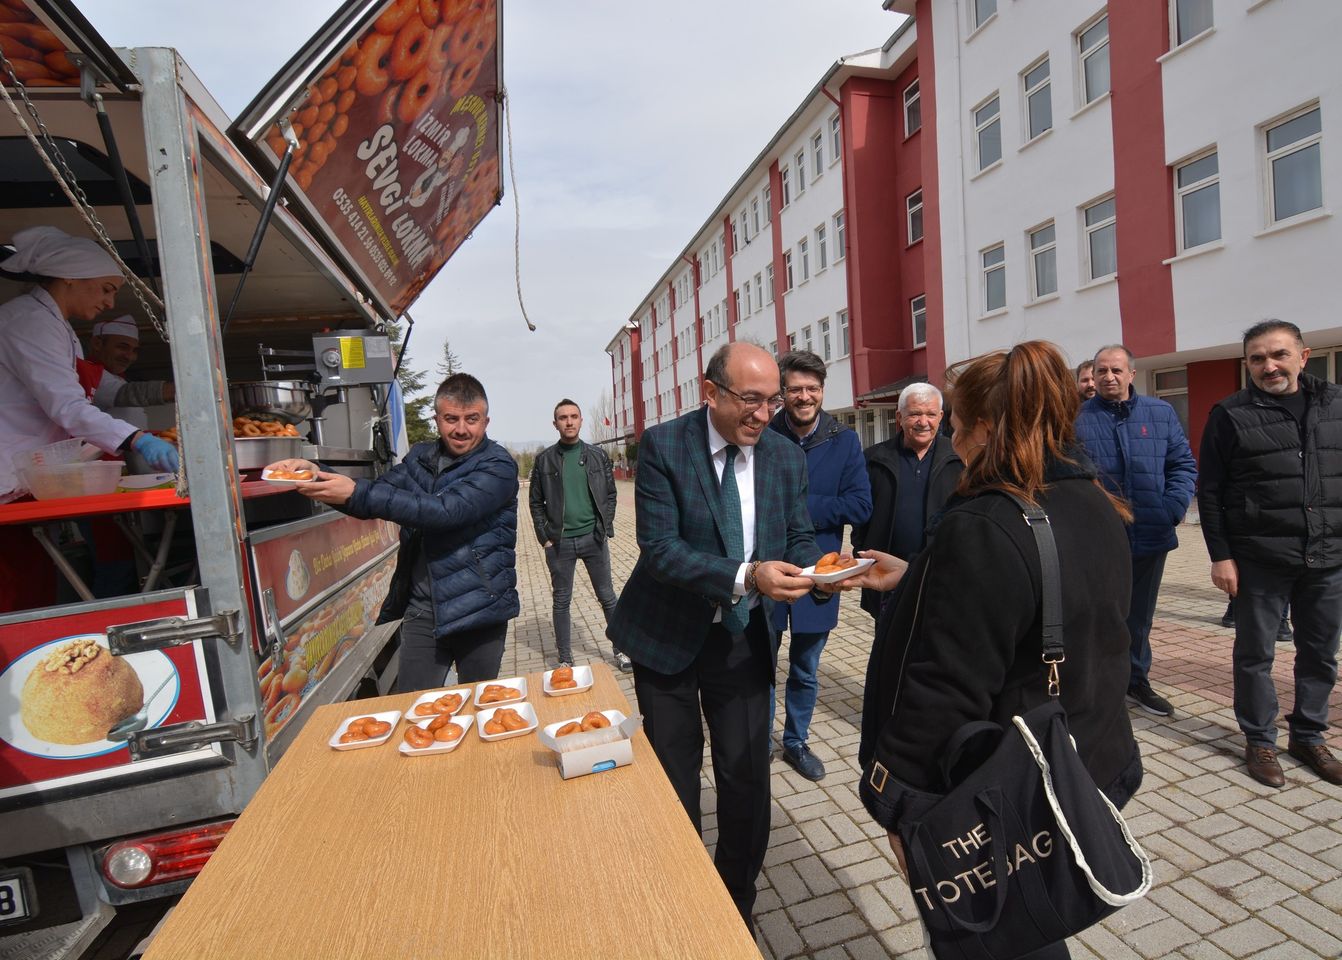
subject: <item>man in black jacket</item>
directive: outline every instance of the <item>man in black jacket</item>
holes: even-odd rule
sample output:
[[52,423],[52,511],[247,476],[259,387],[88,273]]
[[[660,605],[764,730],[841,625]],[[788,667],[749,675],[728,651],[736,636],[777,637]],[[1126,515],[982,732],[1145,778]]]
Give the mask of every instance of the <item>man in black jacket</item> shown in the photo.
[[1342,785],[1342,763],[1332,755],[1324,740],[1342,625],[1342,387],[1302,373],[1310,353],[1294,323],[1268,319],[1248,329],[1242,341],[1251,384],[1215,405],[1201,442],[1199,506],[1203,533],[1210,553],[1212,582],[1234,599],[1235,635],[1233,662],[1235,715],[1247,741],[1246,760],[1250,775],[1267,786],[1282,787],[1286,783],[1275,749],[1277,698],[1271,673],[1275,641],[1283,605],[1290,601],[1295,628],[1295,708],[1286,718],[1289,728],[1288,752],[1328,782]]
[[[613,534],[617,494],[611,464],[604,451],[581,440],[582,415],[577,403],[565,397],[555,407],[553,424],[559,433],[560,441],[538,454],[531,474],[529,502],[536,535],[544,550],[551,577],[553,601],[553,620],[559,666],[572,665],[570,604],[577,560],[582,559],[607,623],[617,598],[612,586],[608,539]],[[628,656],[617,650],[614,658],[623,671],[632,670]]]
[[[876,549],[908,560],[925,546],[927,521],[940,510],[956,488],[964,465],[953,449],[950,438],[939,433],[943,412],[942,392],[928,382],[910,384],[899,394],[897,423],[901,432],[889,440],[873,445],[865,451],[872,498],[871,518],[867,523],[853,526],[851,538],[854,550]],[[881,592],[863,589],[860,606],[876,619],[881,609]]]

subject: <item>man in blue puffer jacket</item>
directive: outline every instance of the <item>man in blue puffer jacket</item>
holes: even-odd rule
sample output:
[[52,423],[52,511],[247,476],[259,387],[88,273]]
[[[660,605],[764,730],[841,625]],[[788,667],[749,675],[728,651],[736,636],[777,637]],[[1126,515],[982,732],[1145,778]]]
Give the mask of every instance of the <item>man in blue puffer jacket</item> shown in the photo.
[[[313,482],[296,484],[297,491],[360,519],[380,518],[401,524],[397,569],[377,622],[386,623],[401,617],[398,692],[440,687],[454,663],[460,684],[496,679],[501,664],[508,622],[520,612],[515,568],[518,480],[517,464],[505,448],[487,438],[488,401],[481,383],[469,374],[455,374],[441,384],[435,396],[435,422],[441,439],[414,444],[402,462],[377,479],[355,479],[320,471]],[[271,466],[300,465],[306,461],[287,461]]]
[[1174,408],[1166,401],[1136,394],[1132,386],[1135,375],[1132,353],[1123,345],[1103,346],[1095,355],[1096,396],[1082,404],[1076,427],[1077,436],[1099,469],[1102,482],[1112,492],[1128,500],[1135,517],[1128,530],[1132,562],[1132,592],[1127,622],[1131,643],[1131,669],[1128,700],[1157,717],[1171,715],[1171,704],[1152,689],[1148,677],[1151,660],[1149,636],[1167,553],[1179,544],[1175,529],[1182,520],[1194,494],[1197,472],[1191,449]]

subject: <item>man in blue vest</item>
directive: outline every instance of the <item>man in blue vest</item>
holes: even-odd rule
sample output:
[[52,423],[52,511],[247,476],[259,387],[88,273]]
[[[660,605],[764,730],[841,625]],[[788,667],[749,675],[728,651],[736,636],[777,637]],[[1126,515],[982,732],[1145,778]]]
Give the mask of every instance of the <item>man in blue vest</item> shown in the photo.
[[1336,682],[1339,636],[1342,632],[1342,387],[1303,373],[1309,354],[1297,325],[1270,319],[1251,327],[1242,337],[1250,384],[1213,407],[1201,444],[1202,483],[1198,494],[1202,529],[1212,562],[1210,579],[1233,599],[1235,632],[1233,663],[1235,717],[1246,739],[1246,764],[1251,777],[1270,787],[1286,785],[1276,750],[1277,697],[1271,672],[1281,609],[1289,600],[1295,627],[1294,710],[1286,717],[1289,729],[1288,753],[1329,783],[1342,785],[1342,765],[1325,744],[1331,693]]
[[[844,524],[865,524],[872,512],[872,496],[861,443],[856,433],[822,410],[826,366],[819,356],[806,350],[786,353],[779,361],[784,407],[771,421],[770,428],[800,447],[806,458],[808,481],[807,505],[819,549],[826,552],[841,550]],[[807,740],[819,688],[818,663],[830,631],[838,624],[838,597],[819,604],[808,594],[790,604],[778,603],[773,609],[773,626],[778,635],[790,627],[788,676],[785,691],[785,720],[782,758],[808,780],[818,781],[825,776],[824,762],[810,750]]]
[[1163,400],[1136,394],[1133,384],[1136,372],[1131,352],[1121,343],[1102,347],[1093,358],[1097,394],[1082,405],[1076,425],[1076,434],[1099,469],[1101,480],[1110,491],[1128,500],[1135,517],[1128,530],[1132,562],[1132,591],[1127,623],[1131,644],[1131,666],[1128,701],[1155,716],[1170,716],[1172,705],[1152,689],[1148,676],[1151,663],[1150,632],[1167,553],[1178,545],[1176,530],[1193,498],[1198,469],[1175,409]]

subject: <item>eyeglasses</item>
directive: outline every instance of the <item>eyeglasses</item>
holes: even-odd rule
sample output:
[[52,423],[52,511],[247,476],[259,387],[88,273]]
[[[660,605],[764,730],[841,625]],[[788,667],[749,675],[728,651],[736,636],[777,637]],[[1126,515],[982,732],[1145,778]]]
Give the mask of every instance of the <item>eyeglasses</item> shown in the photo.
[[787,387],[784,392],[789,398],[797,398],[804,395],[819,396],[823,395],[823,386],[817,385],[800,385]]
[[754,412],[766,404],[772,413],[782,406],[782,396],[777,394],[763,398],[755,396],[744,396],[720,383],[710,380],[719,389],[737,399],[743,406],[745,413],[749,414]]

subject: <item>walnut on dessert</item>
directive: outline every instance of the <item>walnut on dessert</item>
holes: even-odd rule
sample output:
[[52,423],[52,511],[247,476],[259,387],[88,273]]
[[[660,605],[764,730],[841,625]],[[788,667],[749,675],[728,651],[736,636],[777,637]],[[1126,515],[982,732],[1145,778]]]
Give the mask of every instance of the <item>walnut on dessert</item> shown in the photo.
[[45,671],[50,672],[76,673],[99,656],[102,650],[101,645],[89,640],[76,640],[59,647],[45,658],[43,665]]

